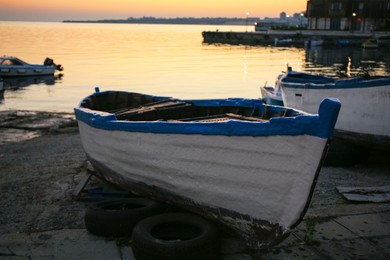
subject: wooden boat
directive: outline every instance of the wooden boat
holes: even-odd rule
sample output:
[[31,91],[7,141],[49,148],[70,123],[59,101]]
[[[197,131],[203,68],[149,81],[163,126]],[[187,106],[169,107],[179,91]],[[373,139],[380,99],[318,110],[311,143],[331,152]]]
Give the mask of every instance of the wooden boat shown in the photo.
[[283,240],[291,229],[301,221],[308,207],[314,187],[340,107],[338,100],[326,99],[322,102],[318,116],[283,107],[266,105],[258,99],[254,100],[237,98],[202,100],[184,100],[125,92],[111,91],[97,92],[85,98],[75,110],[75,114],[78,121],[82,144],[89,160],[97,172],[98,176],[136,194],[168,203],[187,209],[222,224],[243,237],[249,246],[256,248],[266,247]]
[[34,76],[53,75],[56,70],[62,71],[63,69],[61,65],[56,65],[51,58],[46,58],[43,65],[34,64],[30,64],[23,61],[15,57],[9,56],[2,56],[0,59],[0,77],[13,77],[30,76]]
[[285,106],[292,107],[311,113],[317,110],[322,99],[326,97],[335,97],[340,100],[343,105],[336,125],[335,136],[342,138],[359,145],[373,149],[381,149],[390,150],[390,77],[358,77],[350,79],[337,79],[316,75],[309,75],[306,73],[297,73],[292,76],[284,77],[281,81],[280,85],[282,92],[283,101]]

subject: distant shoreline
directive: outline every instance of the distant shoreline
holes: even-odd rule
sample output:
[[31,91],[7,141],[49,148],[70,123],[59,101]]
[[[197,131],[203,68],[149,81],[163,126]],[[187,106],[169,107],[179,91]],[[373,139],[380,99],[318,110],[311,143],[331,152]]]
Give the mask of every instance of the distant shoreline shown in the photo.
[[178,24],[209,25],[253,25],[254,21],[258,21],[258,18],[231,18],[223,17],[211,18],[207,17],[201,18],[183,17],[173,18],[159,18],[151,17],[133,18],[131,17],[126,19],[114,19],[92,20],[64,20],[63,23],[107,23],[130,24]]

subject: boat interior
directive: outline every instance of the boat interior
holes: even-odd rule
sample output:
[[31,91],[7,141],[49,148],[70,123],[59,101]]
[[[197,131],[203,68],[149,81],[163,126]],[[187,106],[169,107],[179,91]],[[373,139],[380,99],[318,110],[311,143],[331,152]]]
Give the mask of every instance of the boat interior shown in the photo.
[[232,120],[253,121],[260,122],[269,120],[272,117],[294,117],[300,114],[297,111],[283,107],[271,106],[264,104],[260,106],[250,107],[245,106],[197,105],[190,101],[185,101],[177,99],[152,96],[134,93],[109,91],[95,94],[87,98],[82,102],[81,107],[87,108],[93,110],[116,114],[117,120],[138,121],[173,121],[188,122],[192,121],[201,122],[214,122]]

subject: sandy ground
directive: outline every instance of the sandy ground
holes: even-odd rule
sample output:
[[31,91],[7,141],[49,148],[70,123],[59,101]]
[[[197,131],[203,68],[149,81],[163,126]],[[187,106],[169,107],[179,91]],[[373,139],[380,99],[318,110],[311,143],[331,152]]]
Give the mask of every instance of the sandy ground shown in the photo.
[[[74,200],[72,195],[80,181],[86,176],[87,161],[80,140],[77,127],[72,114],[60,114],[19,111],[2,111],[0,117],[0,234],[15,233],[31,233],[45,231],[67,229],[84,229],[84,215],[87,203]],[[390,155],[383,153],[374,153],[367,162],[343,167],[323,167],[314,193],[312,202],[306,218],[315,216],[330,217],[378,212],[390,212],[390,203],[353,203],[343,198],[336,190],[336,186],[377,186],[390,185]]]
[[83,217],[85,205],[74,201],[71,194],[85,173],[86,158],[82,149],[76,125],[72,115],[29,112],[2,112],[0,118],[0,192],[1,196],[0,203],[0,233],[31,232],[69,228],[84,228]]

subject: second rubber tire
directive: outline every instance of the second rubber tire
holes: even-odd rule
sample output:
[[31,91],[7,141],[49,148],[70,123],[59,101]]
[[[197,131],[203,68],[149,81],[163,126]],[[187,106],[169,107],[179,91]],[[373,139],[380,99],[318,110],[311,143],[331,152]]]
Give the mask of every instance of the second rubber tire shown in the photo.
[[159,215],[152,216],[141,221],[134,227],[132,237],[132,246],[133,252],[137,260],[196,260],[200,259],[205,260],[218,259],[220,244],[219,233],[215,224],[196,215],[184,213],[168,213]]
[[126,199],[119,199],[103,201],[91,205],[87,210],[85,216],[85,224],[88,231],[96,235],[103,236],[115,237],[130,236],[135,225],[141,220],[150,216],[163,213],[166,208],[164,204],[152,200],[141,198],[130,198]]

